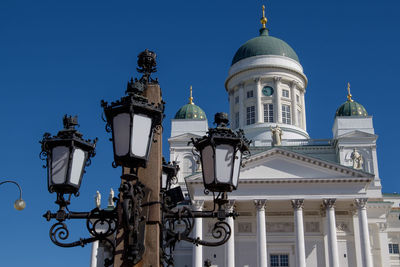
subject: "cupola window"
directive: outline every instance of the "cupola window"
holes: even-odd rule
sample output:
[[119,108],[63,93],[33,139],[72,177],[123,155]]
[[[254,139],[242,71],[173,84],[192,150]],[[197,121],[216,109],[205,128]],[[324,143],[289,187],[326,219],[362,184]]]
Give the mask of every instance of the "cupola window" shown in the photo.
[[289,90],[283,89],[282,92],[282,96],[286,98],[289,98]]
[[282,105],[282,122],[286,124],[291,124],[291,113],[290,106],[288,105]]
[[247,107],[246,118],[246,123],[247,125],[254,124],[255,122],[255,106],[249,106],[251,107]]
[[253,90],[249,90],[251,91],[247,91],[247,98],[253,98],[254,97],[254,93]]
[[392,254],[399,254],[399,244],[397,244],[389,243],[389,253]]
[[264,104],[264,122],[273,122],[273,104]]
[[235,99],[235,104],[238,104],[239,102],[239,96],[236,96]]

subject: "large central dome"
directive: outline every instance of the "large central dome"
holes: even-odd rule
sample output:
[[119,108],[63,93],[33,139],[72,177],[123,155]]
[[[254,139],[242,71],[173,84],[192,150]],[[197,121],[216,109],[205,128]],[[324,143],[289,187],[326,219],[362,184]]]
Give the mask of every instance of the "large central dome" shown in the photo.
[[260,31],[260,36],[254,38],[248,41],[239,48],[234,56],[232,61],[232,65],[241,60],[247,58],[255,56],[266,55],[275,55],[287,57],[299,62],[299,58],[293,49],[284,41],[280,39],[268,35],[268,29],[262,28]]

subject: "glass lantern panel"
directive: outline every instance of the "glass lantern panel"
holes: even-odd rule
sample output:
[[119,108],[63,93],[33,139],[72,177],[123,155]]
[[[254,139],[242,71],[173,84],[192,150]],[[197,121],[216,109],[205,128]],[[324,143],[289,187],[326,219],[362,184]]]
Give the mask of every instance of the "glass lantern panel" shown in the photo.
[[113,118],[113,139],[115,150],[115,154],[118,156],[123,156],[129,153],[129,147],[130,125],[130,115],[127,113],[122,113],[120,114],[119,114]]
[[57,146],[59,147],[54,147],[52,150],[52,162],[50,168],[51,166],[51,180],[53,184],[61,184],[65,183],[67,171],[68,171],[69,155],[69,148],[64,146]]
[[161,187],[162,189],[166,189],[167,185],[167,179],[168,175],[164,172],[162,172],[162,180]]
[[221,145],[217,145],[216,148],[216,158],[215,162],[216,166],[216,178],[219,183],[230,183],[231,179],[233,164],[234,148],[230,145],[223,144]]
[[141,114],[139,115],[135,114],[133,117],[132,131],[131,142],[131,153],[139,157],[145,157],[147,153],[148,144],[150,140],[150,134],[152,121],[150,117]]
[[204,147],[202,151],[201,152],[202,166],[205,184],[211,184],[214,180],[215,176],[214,175],[214,156],[213,149],[211,145],[207,145],[209,146]]
[[234,166],[232,181],[234,187],[237,187],[238,182],[240,173],[239,174],[240,168],[240,166],[242,154],[240,150],[239,150],[235,153]]
[[79,184],[82,174],[85,162],[86,162],[85,152],[83,150],[79,149],[75,149],[73,153],[71,168],[70,175],[70,183],[75,185],[79,185]]

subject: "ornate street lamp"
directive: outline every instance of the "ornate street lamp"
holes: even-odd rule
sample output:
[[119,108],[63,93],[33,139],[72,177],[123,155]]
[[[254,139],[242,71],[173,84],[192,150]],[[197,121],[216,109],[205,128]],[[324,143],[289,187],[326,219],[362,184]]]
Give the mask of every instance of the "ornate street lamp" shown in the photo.
[[150,78],[150,74],[155,71],[155,53],[147,49],[138,56],[138,62],[139,66],[138,71],[144,73],[143,77],[139,80],[135,79],[135,81],[131,80],[128,84],[126,92],[127,96],[123,97],[119,100],[110,104],[102,100],[101,104],[103,108],[107,123],[106,128],[107,132],[112,132],[112,137],[114,152],[114,162],[113,166],[138,167],[145,167],[148,159],[153,137],[153,133],[157,127],[160,127],[163,118],[164,104],[155,105],[154,103],[149,103],[148,99],[142,94],[147,82]]
[[[243,158],[248,156],[250,152],[248,147],[250,143],[244,136],[241,130],[235,133],[231,129],[227,128],[229,122],[226,113],[216,113],[215,118],[216,128],[210,128],[206,136],[191,141],[195,149],[194,152],[195,156],[199,157],[202,164],[202,170],[205,192],[207,195],[211,190],[213,197],[213,209],[206,211],[193,211],[186,206],[176,209],[174,205],[169,205],[171,197],[167,193],[173,189],[167,190],[163,198],[162,214],[163,220],[163,239],[162,243],[163,259],[164,263],[168,266],[174,266],[173,257],[176,242],[183,240],[190,242],[196,245],[211,246],[219,246],[227,242],[230,237],[232,232],[230,226],[224,220],[228,217],[235,217],[239,215],[235,212],[226,212],[224,206],[228,202],[227,197],[227,193],[237,188],[241,164]],[[195,218],[217,218],[211,233],[215,241],[202,240],[198,237],[194,237],[191,235],[194,225]],[[173,165],[169,165],[172,174]],[[214,192],[218,192],[216,197]]]
[[16,185],[18,187],[19,191],[19,199],[17,199],[14,203],[14,208],[17,210],[22,210],[26,207],[26,203],[25,202],[22,198],[22,190],[20,186],[17,182],[11,180],[8,180],[0,182],[0,185],[2,185],[6,183],[12,183]]
[[64,128],[55,136],[53,136],[49,133],[45,133],[41,142],[42,150],[40,155],[42,160],[47,159],[46,163],[48,178],[48,189],[50,193],[56,192],[60,196],[67,194],[78,194],[84,171],[85,166],[90,165],[90,158],[95,155],[95,146],[97,141],[97,137],[93,142],[90,140],[84,140],[81,133],[74,128],[78,125],[77,116],[74,117],[65,115],[63,119]]
[[[50,238],[54,244],[63,247],[68,247],[83,246],[94,241],[101,240],[109,243],[114,252],[115,249],[114,243],[107,238],[116,231],[118,223],[118,218],[116,209],[112,210],[102,210],[96,208],[89,212],[72,212],[67,208],[70,203],[71,194],[78,196],[84,172],[84,168],[90,164],[90,158],[95,155],[95,147],[97,139],[93,140],[84,140],[81,133],[74,128],[78,125],[77,118],[65,115],[63,119],[64,128],[55,136],[51,136],[50,132],[44,134],[42,141],[40,141],[42,150],[40,154],[40,158],[46,161],[47,173],[48,189],[50,193],[57,192],[57,199],[55,203],[59,205],[59,210],[55,213],[48,211],[43,215],[47,220],[56,219],[58,222],[51,227],[49,232]],[[64,242],[69,236],[69,231],[64,221],[71,219],[85,219],[87,228],[92,237],[88,238],[83,238],[74,242]],[[113,262],[114,255],[111,259],[105,259],[105,266],[110,266]],[[64,198],[64,194],[69,194],[69,199]]]
[[227,128],[229,122],[227,113],[216,113],[215,118],[216,128],[211,128],[206,136],[191,141],[196,149],[195,153],[200,154],[203,178],[205,188],[213,192],[231,192],[232,190],[236,190],[238,183],[240,166],[242,161],[242,157],[247,155],[249,151],[248,147],[249,143],[244,137],[243,131],[233,132],[231,129]]

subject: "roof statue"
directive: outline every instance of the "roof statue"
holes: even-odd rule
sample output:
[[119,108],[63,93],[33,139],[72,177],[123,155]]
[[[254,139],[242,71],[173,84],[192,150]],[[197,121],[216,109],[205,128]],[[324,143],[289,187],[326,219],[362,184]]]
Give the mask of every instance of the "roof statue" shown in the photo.
[[101,195],[98,190],[97,192],[96,190],[95,203],[96,207],[100,209],[101,205]]
[[273,129],[271,125],[270,127],[272,136],[272,145],[275,146],[281,146],[282,136],[283,133],[281,128],[277,125]]
[[352,153],[351,154],[351,158],[353,161],[353,168],[355,169],[362,170],[363,168],[363,158],[361,154],[354,148]]

